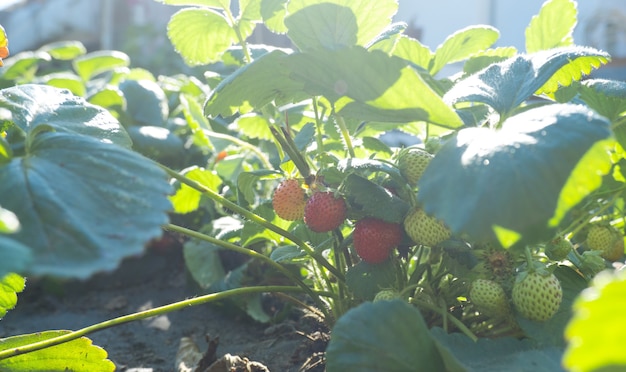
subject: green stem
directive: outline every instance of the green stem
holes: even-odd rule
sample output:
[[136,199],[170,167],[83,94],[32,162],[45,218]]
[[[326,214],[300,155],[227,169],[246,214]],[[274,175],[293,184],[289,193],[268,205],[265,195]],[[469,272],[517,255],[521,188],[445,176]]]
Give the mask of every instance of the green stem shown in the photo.
[[225,13],[229,21],[232,28],[235,32],[239,43],[241,45],[245,60],[246,64],[252,63],[252,59],[248,49],[247,44],[242,34],[238,24],[231,13],[230,9],[224,8]]
[[316,139],[318,157],[324,154],[323,133],[323,127],[322,116],[320,115],[316,97],[313,97],[312,102],[314,111],[316,127]]
[[30,344],[4,350],[0,351],[0,360],[54,346],[77,339],[86,335],[92,333],[133,321],[141,320],[194,306],[225,299],[234,296],[258,293],[281,292],[302,292],[302,288],[290,286],[259,286],[255,287],[246,287],[229,290],[184,300],[163,306],[123,316],[92,325],[66,334]]
[[224,139],[232,142],[243,148],[247,149],[255,154],[263,164],[264,167],[268,169],[274,169],[270,162],[268,158],[255,146],[251,144],[233,136],[204,129],[203,132],[208,136],[221,139]]
[[186,185],[201,192],[208,197],[218,203],[249,220],[274,232],[284,237],[300,247],[304,250],[321,265],[331,272],[340,281],[345,281],[344,275],[329,263],[322,255],[317,252],[307,243],[293,234],[277,226],[269,221],[234,203],[223,197],[212,190],[197,182],[188,178],[165,166],[159,165],[164,169],[168,175]]
[[349,155],[353,158],[356,157],[353,145],[351,139],[350,135],[345,122],[342,116],[335,114],[335,118],[348,150]]
[[323,303],[315,293],[303,281],[290,271],[278,263],[266,256],[253,250],[242,247],[236,245],[207,235],[202,233],[179,226],[171,224],[167,224],[164,228],[168,230],[183,234],[193,238],[209,242],[222,248],[249,256],[263,261],[282,273],[287,277],[294,281],[302,290],[308,294],[324,314],[326,317],[329,315]]
[[423,307],[427,309],[437,313],[442,316],[447,316],[447,319],[457,327],[457,328],[474,342],[478,341],[478,337],[464,324],[458,319],[454,316],[445,310],[443,310],[438,307],[428,303],[413,298],[411,302],[419,306],[419,307]]

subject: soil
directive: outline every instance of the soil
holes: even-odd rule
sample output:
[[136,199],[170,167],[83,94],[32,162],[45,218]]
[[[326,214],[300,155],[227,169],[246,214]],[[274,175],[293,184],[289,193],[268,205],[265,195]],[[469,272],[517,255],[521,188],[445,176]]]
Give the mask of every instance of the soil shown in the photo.
[[[271,371],[323,371],[323,353],[328,337],[323,326],[317,319],[297,313],[276,324],[259,324],[225,304],[206,304],[177,311],[158,317],[124,324],[88,335],[95,345],[103,347],[119,371],[140,372],[177,371],[176,355],[182,340],[186,344],[191,339],[202,353],[209,349],[207,357],[214,360],[228,354],[256,361]],[[74,330],[137,311],[164,305],[200,294],[185,270],[181,249],[170,248],[165,250],[148,249],[143,256],[126,259],[116,271],[97,275],[86,281],[29,278],[25,291],[19,295],[18,304],[0,323],[0,337],[50,330],[63,329]]]

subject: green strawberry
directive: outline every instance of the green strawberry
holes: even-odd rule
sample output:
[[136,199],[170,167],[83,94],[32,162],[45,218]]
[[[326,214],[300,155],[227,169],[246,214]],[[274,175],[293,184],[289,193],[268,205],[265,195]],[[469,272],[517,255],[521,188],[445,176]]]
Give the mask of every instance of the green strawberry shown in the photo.
[[488,316],[496,318],[505,318],[511,314],[511,310],[504,290],[501,285],[494,281],[485,279],[477,279],[472,284],[469,295],[472,302],[480,312]]
[[402,229],[401,225],[369,217],[356,222],[353,234],[353,244],[356,252],[363,261],[374,264],[383,262],[389,257],[389,253],[402,241]]
[[396,291],[395,290],[385,289],[387,290],[382,290],[378,292],[375,296],[373,300],[373,302],[384,301],[389,301],[393,300],[398,299],[400,298],[400,294]]
[[560,261],[566,258],[568,254],[572,251],[573,247],[571,242],[561,237],[557,237],[551,241],[546,244],[545,249],[545,253],[551,260]]
[[411,186],[415,186],[433,157],[431,154],[420,148],[412,147],[403,150],[398,154],[397,165],[401,173],[406,179]]
[[450,230],[446,227],[444,223],[431,216],[427,215],[422,209],[416,207],[411,210],[404,220],[404,226],[405,230],[411,239],[416,243],[432,247],[450,238],[451,234]]
[[306,202],[306,197],[305,190],[300,185],[299,181],[295,179],[286,179],[280,183],[278,187],[275,189],[272,200],[272,204],[275,211],[278,216],[286,220],[291,221],[302,219],[304,215],[304,210]]
[[618,260],[624,255],[624,246],[623,237],[618,230],[608,225],[594,225],[590,227],[587,236],[587,245],[590,249],[601,252],[601,256],[606,259],[613,262]]
[[315,192],[307,201],[304,210],[304,222],[312,231],[321,233],[331,231],[340,226],[346,218],[347,213],[345,200],[341,197],[335,197],[333,192]]
[[513,286],[512,295],[513,304],[521,315],[531,320],[538,321],[545,321],[551,318],[558,310],[562,300],[563,292],[559,280],[552,274],[541,271],[534,271],[532,272],[523,272],[518,275]]

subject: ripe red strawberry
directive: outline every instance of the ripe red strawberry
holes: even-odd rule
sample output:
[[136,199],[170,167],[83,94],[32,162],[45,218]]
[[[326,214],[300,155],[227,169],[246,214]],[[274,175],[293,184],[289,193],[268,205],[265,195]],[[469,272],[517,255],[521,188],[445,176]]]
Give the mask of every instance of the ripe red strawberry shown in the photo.
[[300,185],[299,181],[295,179],[286,179],[280,183],[274,192],[272,200],[272,204],[275,211],[278,216],[286,220],[293,221],[298,220],[303,218],[306,201],[305,197],[306,197],[304,189]]
[[304,210],[304,222],[313,232],[329,232],[340,226],[346,218],[346,207],[345,200],[341,197],[336,198],[332,192],[316,192],[307,200]]
[[356,222],[353,234],[353,243],[356,252],[363,261],[370,263],[380,263],[386,260],[389,256],[390,251],[400,243],[402,238],[402,229],[401,225],[373,218],[365,218]]
[[411,186],[415,186],[433,157],[434,156],[422,149],[418,148],[408,148],[399,153],[397,164],[401,173],[406,179]]
[[517,277],[512,292],[512,297],[513,303],[521,315],[531,320],[538,321],[545,321],[551,318],[558,310],[562,300],[563,292],[559,280],[552,274],[540,271],[522,272]]
[[407,233],[412,240],[417,243],[432,247],[450,238],[451,234],[450,230],[446,227],[444,223],[431,216],[427,215],[421,208],[413,208],[404,220],[404,227]]

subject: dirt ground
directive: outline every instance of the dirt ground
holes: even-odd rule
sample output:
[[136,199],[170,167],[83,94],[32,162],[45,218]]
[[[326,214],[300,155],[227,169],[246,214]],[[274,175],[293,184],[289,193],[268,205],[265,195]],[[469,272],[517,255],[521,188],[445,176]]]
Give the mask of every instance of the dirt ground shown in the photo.
[[[321,337],[314,341],[321,324],[307,317],[295,316],[278,324],[259,324],[242,315],[233,315],[233,309],[223,305],[206,304],[171,313],[158,317],[129,323],[88,335],[95,345],[105,348],[119,371],[147,372],[176,371],[175,360],[182,337],[191,337],[202,353],[207,350],[207,336],[214,340],[219,338],[216,354],[217,359],[227,353],[244,357],[262,364],[272,371],[282,372],[297,371],[324,371],[323,365],[318,362],[326,343],[320,341]],[[170,249],[165,252],[149,250],[143,256],[126,259],[115,272],[97,275],[86,281],[66,281],[29,279],[25,292],[19,295],[18,306],[0,321],[0,337],[56,329],[74,330],[109,319],[188,298],[198,294],[186,272],[180,249]]]

